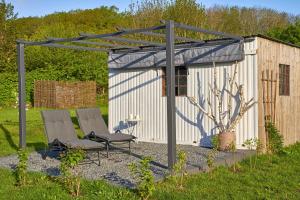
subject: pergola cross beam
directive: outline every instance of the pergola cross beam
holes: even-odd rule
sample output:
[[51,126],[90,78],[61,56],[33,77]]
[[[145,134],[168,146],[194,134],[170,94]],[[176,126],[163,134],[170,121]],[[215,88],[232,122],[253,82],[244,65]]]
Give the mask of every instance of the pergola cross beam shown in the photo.
[[109,49],[99,48],[86,47],[82,46],[68,45],[58,44],[52,43],[48,43],[50,44],[43,44],[40,46],[51,47],[59,48],[70,49],[78,50],[89,51],[94,51],[109,52]]
[[[147,41],[141,40],[136,40],[128,38],[124,38],[113,36],[108,36],[104,37],[100,37],[96,39],[102,39],[106,40],[122,42],[129,43],[137,44],[141,44],[149,46],[165,46],[165,44],[161,43]],[[96,36],[94,37],[100,36],[96,34],[80,33],[81,36],[93,37]]]
[[[174,39],[177,40],[181,40],[190,42],[194,42],[200,44],[205,43],[205,41],[201,40],[194,39],[185,37],[175,36],[174,35]],[[154,36],[164,38],[166,37],[165,34],[153,32],[148,32],[149,31],[145,32],[139,32],[142,34],[150,36]],[[124,31],[129,30],[124,28],[119,28],[119,29]]]
[[236,40],[243,40],[243,37],[237,36],[234,35],[221,32],[208,30],[192,26],[191,26],[184,24],[174,22],[175,27],[183,29],[192,31],[197,32],[213,35],[217,36],[221,36],[226,38],[230,38]]

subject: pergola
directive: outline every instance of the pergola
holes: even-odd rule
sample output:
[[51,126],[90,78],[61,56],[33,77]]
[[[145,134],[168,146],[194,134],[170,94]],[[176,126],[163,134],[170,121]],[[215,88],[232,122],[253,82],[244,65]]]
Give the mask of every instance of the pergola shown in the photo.
[[[175,118],[176,114],[175,95],[175,79],[174,50],[178,48],[189,48],[206,43],[205,41],[196,39],[176,36],[174,29],[177,28],[225,38],[232,41],[243,42],[243,38],[238,36],[233,35],[220,32],[212,31],[199,28],[175,22],[171,20],[163,21],[161,25],[139,29],[120,29],[116,32],[104,34],[96,34],[80,33],[79,37],[67,38],[48,38],[43,41],[31,41],[17,40],[17,53],[18,75],[19,105],[19,148],[26,148],[26,100],[25,77],[25,73],[24,52],[25,46],[40,46],[60,48],[89,51],[95,51],[108,52],[118,50],[130,52],[142,51],[146,49],[150,49],[153,51],[166,50],[166,70],[167,92],[167,128],[168,158],[168,166],[171,170],[176,160],[176,122]],[[121,37],[120,36],[128,35],[131,34],[141,34],[151,36],[165,38],[165,43],[154,42],[141,40],[137,40]],[[100,42],[90,41],[92,39],[98,39],[112,41],[121,43],[120,45]],[[166,30],[164,34],[155,32],[154,31],[162,30]],[[102,48],[89,47],[88,45],[95,45]],[[144,46],[132,46],[131,44],[139,44]],[[62,44],[60,43],[74,43],[74,45]],[[175,40],[180,40],[184,42],[175,43]],[[129,45],[122,45],[127,42]],[[80,46],[80,44],[86,45],[86,46]]]

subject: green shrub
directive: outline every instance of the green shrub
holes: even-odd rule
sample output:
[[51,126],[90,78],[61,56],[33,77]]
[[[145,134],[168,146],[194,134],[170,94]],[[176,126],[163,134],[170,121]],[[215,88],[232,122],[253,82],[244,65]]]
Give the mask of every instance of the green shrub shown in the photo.
[[16,102],[18,88],[17,90],[17,74],[7,73],[0,73],[0,107],[5,107],[14,105]]
[[233,160],[232,168],[231,166],[233,172],[237,172],[239,171],[241,167],[240,165],[237,161],[236,156],[236,152],[237,150],[235,142],[232,142],[229,146],[228,150],[230,151],[228,152],[231,152]]
[[61,181],[68,191],[74,196],[79,196],[80,192],[81,181],[80,180],[80,173],[78,167],[77,167],[80,162],[85,159],[85,153],[83,150],[79,149],[69,149],[67,152],[61,155],[60,171],[62,175]]
[[28,156],[28,152],[24,149],[19,149],[17,153],[19,161],[18,166],[17,164],[16,170],[15,172],[17,185],[20,186],[26,185],[27,181],[27,168]]
[[[108,85],[107,77],[103,77],[108,73],[97,71],[89,71],[86,69],[85,71],[77,72],[77,68],[71,67],[67,70],[60,70],[56,68],[38,69],[26,73],[26,102],[33,104],[34,98],[34,80],[55,80],[70,81],[74,81],[78,80],[81,81],[92,80],[96,81],[98,90],[105,96],[106,95],[102,93],[108,91],[104,88],[107,88],[107,83]],[[16,106],[16,102],[18,95],[18,73],[0,73],[0,107],[5,107]],[[77,74],[79,72],[80,76]],[[100,74],[99,76],[96,74]]]
[[216,157],[218,153],[219,145],[219,139],[218,135],[214,135],[211,139],[211,142],[213,147],[211,151],[209,153],[207,157],[207,165],[210,170],[214,167],[214,162]]
[[180,178],[174,180],[176,180],[176,185],[180,188],[182,189],[183,187],[183,182],[184,178],[186,175],[187,174],[186,169],[187,155],[185,151],[181,150],[179,150],[177,154],[177,161],[174,166],[173,168],[172,177],[177,176]]
[[269,152],[277,154],[283,152],[283,137],[280,133],[278,129],[276,128],[275,124],[271,122],[267,122],[266,125],[266,129],[268,136],[268,142],[267,147]]
[[[18,77],[17,73],[0,73],[0,106],[2,107],[6,107],[16,105],[16,101],[18,96]],[[29,102],[33,103],[34,81],[37,80],[58,80],[60,79],[58,71],[50,71],[41,70],[37,71],[33,71],[26,73],[26,101]]]
[[137,190],[140,197],[145,200],[149,198],[153,193],[155,189],[155,186],[153,173],[151,169],[150,168],[150,163],[152,160],[152,158],[150,157],[145,157],[138,163],[140,164],[132,163],[128,165],[130,166],[128,166],[131,172],[135,179],[137,179]]
[[242,145],[242,146],[248,148],[246,149],[251,150],[255,149],[256,151],[256,153],[254,159],[254,164],[252,161],[252,157],[251,155],[249,159],[250,169],[251,169],[256,167],[257,157],[260,152],[261,154],[262,148],[262,144],[259,139],[255,138],[254,138],[249,139],[245,140],[245,141]]

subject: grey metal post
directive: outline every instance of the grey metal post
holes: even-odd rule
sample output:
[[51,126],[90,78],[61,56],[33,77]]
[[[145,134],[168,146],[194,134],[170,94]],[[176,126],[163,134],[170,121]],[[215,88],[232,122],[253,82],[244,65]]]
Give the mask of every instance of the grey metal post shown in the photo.
[[167,135],[168,141],[168,166],[171,171],[176,161],[176,121],[175,116],[176,118],[175,111],[176,107],[175,102],[175,77],[174,54],[174,22],[172,21],[167,21],[166,24],[166,71],[167,93],[167,127],[168,137]]
[[24,44],[20,43],[18,43],[17,46],[17,55],[18,75],[18,83],[19,103],[19,148],[25,148],[26,146],[26,97],[25,78],[25,72],[24,53]]

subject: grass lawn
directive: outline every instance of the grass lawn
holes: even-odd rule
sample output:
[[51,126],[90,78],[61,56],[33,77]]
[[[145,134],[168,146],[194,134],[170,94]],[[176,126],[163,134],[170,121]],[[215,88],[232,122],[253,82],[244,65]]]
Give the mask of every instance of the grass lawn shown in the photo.
[[[9,108],[5,109],[0,109],[0,156],[9,155],[7,154],[15,153],[18,148],[19,140],[18,115],[18,109]],[[27,145],[29,150],[33,150],[44,149],[46,142],[46,137],[45,137],[43,125],[40,113],[42,109],[32,108],[26,112],[27,121],[26,126],[27,133],[26,137]],[[78,122],[76,118],[75,110],[70,110],[71,117],[79,136],[82,136],[82,133],[79,128]],[[107,112],[108,114],[108,109],[107,105],[101,105],[100,108],[104,118],[107,122],[108,117]]]
[[[167,181],[157,184],[154,194],[150,199],[300,199],[300,144],[296,144],[286,149],[287,153],[283,155],[275,155],[271,156],[263,155],[258,157],[255,169],[250,169],[249,160],[241,162],[241,170],[234,174],[228,167],[220,167],[208,174],[204,173],[188,176],[184,181],[184,185],[183,189],[177,187],[175,183],[171,181]],[[12,171],[5,169],[0,169],[0,199],[73,199],[61,185],[42,174],[38,173],[29,173],[31,182],[27,185],[22,187],[15,186],[15,178]],[[0,109],[0,156],[11,154],[16,152],[18,145],[18,111],[15,109]],[[134,191],[109,185],[103,181],[84,181],[82,187],[82,193],[79,199],[139,199]],[[30,109],[27,113],[27,142],[30,150],[44,148],[45,140],[42,122],[40,116],[39,109]],[[71,111],[74,123],[79,135],[83,134],[79,131],[74,111]],[[101,110],[107,120],[107,106],[101,106]]]

